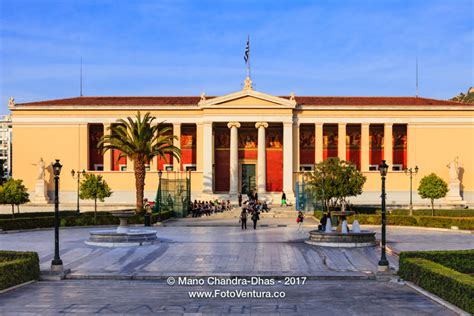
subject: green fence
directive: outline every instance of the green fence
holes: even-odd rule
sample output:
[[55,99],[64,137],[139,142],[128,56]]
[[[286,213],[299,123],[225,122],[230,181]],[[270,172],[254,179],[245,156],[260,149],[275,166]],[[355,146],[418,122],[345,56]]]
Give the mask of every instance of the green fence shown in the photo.
[[188,216],[191,193],[191,172],[174,172],[166,174],[166,177],[161,177],[155,200],[155,206],[153,210],[155,212],[173,211],[175,217],[184,217]]

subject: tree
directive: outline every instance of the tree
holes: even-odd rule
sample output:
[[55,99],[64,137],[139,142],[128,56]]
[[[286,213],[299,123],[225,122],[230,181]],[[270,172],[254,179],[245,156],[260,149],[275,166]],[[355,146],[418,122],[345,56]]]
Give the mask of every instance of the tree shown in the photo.
[[98,145],[103,151],[115,149],[121,152],[118,158],[127,157],[133,161],[134,169],[136,192],[136,213],[139,214],[143,211],[143,203],[145,180],[146,173],[145,164],[157,156],[167,160],[166,153],[179,159],[181,156],[181,150],[173,145],[173,140],[178,138],[167,132],[172,129],[169,127],[165,127],[163,123],[157,124],[152,124],[156,118],[147,113],[143,116],[138,112],[135,118],[119,119],[116,124],[110,127],[111,133],[102,137]]
[[315,165],[315,170],[306,175],[307,185],[307,191],[311,194],[318,200],[323,201],[324,205],[325,205],[332,209],[346,202],[347,197],[360,195],[362,192],[362,188],[366,180],[366,178],[357,168],[353,163],[346,161],[342,161],[337,158],[330,158]]
[[94,199],[94,221],[97,221],[97,200],[104,202],[104,199],[111,196],[113,192],[111,190],[107,183],[102,177],[101,175],[89,174],[85,174],[83,179],[80,185],[80,193],[79,195],[80,199]]
[[21,179],[16,180],[11,178],[6,181],[2,186],[1,195],[0,199],[2,204],[10,204],[12,208],[12,217],[14,217],[14,207],[16,204],[18,215],[20,212],[19,205],[29,202],[29,195],[26,188],[23,184]]
[[441,178],[434,173],[431,174],[422,178],[418,187],[418,193],[422,198],[431,200],[432,216],[434,216],[434,200],[445,197],[448,191],[448,186],[446,182]]

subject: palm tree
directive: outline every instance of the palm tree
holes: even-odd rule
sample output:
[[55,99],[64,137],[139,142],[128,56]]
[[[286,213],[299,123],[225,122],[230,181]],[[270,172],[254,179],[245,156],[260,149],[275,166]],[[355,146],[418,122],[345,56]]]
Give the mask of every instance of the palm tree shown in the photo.
[[124,119],[117,120],[117,124],[111,125],[109,134],[102,137],[98,144],[103,153],[109,150],[115,149],[120,151],[119,159],[122,157],[127,157],[133,161],[135,178],[136,194],[136,214],[142,213],[146,171],[145,164],[152,160],[154,157],[158,156],[166,160],[166,154],[170,154],[171,158],[175,157],[179,159],[181,155],[181,150],[173,145],[173,140],[178,138],[168,133],[172,128],[166,127],[162,123],[156,124],[152,124],[156,118],[147,113],[143,116],[138,112],[135,118],[128,117]]

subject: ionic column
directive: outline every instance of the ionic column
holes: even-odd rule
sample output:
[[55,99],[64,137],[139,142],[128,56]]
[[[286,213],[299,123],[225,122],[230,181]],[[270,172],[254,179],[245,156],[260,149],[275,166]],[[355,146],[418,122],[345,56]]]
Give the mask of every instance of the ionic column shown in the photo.
[[346,160],[346,123],[339,123],[338,126],[338,156],[340,160]]
[[254,125],[258,130],[258,145],[257,168],[257,191],[259,195],[266,193],[266,141],[265,130],[268,126],[268,123],[264,122],[258,122]]
[[[212,160],[214,150],[212,144],[213,135],[212,132],[212,122],[206,122],[202,124],[202,142],[203,146],[202,155],[203,186],[203,193],[212,194],[213,190],[213,158]],[[198,139],[198,145],[200,142]]]
[[[178,137],[173,139],[173,145],[178,148],[180,149],[181,147],[180,138],[181,140],[181,123],[173,123],[173,135]],[[180,161],[178,158],[174,157],[173,160],[173,171],[179,171],[181,170],[180,165]]]
[[293,186],[293,148],[292,144],[293,136],[293,123],[289,122],[288,124],[286,121],[283,125],[283,190],[286,194],[287,198],[294,199]]
[[369,130],[370,124],[364,122],[361,126],[361,171],[368,171],[369,169],[369,153],[370,149],[369,144]]
[[229,122],[227,126],[230,128],[230,178],[229,195],[237,195],[238,191],[238,178],[239,180],[238,173],[238,129],[241,126],[239,122]]
[[386,161],[387,165],[389,165],[389,170],[392,170],[393,164],[393,132],[392,130],[393,124],[389,123],[385,123],[387,124],[384,124],[384,158]]
[[[112,155],[112,150],[107,150],[103,155],[103,170],[106,171],[111,171]],[[111,133],[111,129],[110,129],[112,124],[110,123],[104,123],[104,135],[110,135]]]
[[300,154],[301,156],[300,147],[300,124],[299,124],[295,122],[293,126],[293,154],[294,152],[293,159],[293,169],[296,173],[300,171]]
[[416,159],[416,149],[415,145],[416,133],[416,125],[415,125],[411,123],[407,125],[407,149],[406,147],[407,153],[407,166],[412,166],[417,164]]
[[316,123],[315,126],[315,163],[319,163],[319,162],[323,161],[323,123]]

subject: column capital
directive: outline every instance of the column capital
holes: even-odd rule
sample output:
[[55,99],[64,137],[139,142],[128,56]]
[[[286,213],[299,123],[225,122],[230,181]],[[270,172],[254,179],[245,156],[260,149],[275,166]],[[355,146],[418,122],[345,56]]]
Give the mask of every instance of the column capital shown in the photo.
[[338,122],[338,126],[343,126],[343,127],[347,125],[347,123],[343,122],[339,123]]
[[393,125],[393,123],[384,123],[384,126],[387,127],[392,127]]
[[255,126],[257,129],[261,127],[265,128],[269,128],[267,127],[269,126],[267,122],[257,122],[255,125]]
[[241,126],[242,125],[238,122],[229,122],[227,125],[228,128],[237,127],[235,128],[240,128]]

